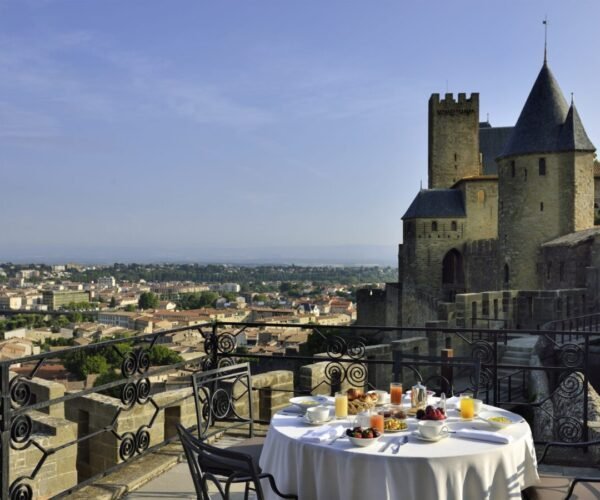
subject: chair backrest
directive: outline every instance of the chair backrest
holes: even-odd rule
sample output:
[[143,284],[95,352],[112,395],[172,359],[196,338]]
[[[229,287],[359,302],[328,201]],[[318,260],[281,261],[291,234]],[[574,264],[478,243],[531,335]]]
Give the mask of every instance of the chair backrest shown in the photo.
[[417,379],[438,395],[443,392],[448,396],[466,392],[473,392],[474,398],[478,396],[480,384],[481,364],[480,359],[467,357],[454,357],[444,358],[437,356],[426,356],[416,355],[395,351],[393,374],[395,381],[400,381],[401,376],[412,378],[416,383]]
[[[229,486],[233,480],[252,482],[258,499],[262,500],[264,496],[259,478],[259,472],[251,457],[243,453],[217,448],[197,438],[181,425],[177,424],[177,431],[181,440],[188,463],[198,498],[202,500],[211,500],[208,491],[209,481],[215,485],[223,499],[229,499]],[[219,481],[219,477],[226,478],[225,486]]]
[[248,362],[219,368],[212,370],[194,373],[192,377],[198,429],[198,438],[205,439],[216,434],[235,428],[247,426],[251,438],[254,432],[253,419],[253,404],[251,375]]

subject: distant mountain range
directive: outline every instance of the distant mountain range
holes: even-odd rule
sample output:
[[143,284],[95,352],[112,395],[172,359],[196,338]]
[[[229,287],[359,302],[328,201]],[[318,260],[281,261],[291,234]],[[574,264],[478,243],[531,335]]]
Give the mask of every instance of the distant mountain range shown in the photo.
[[259,265],[271,264],[322,265],[332,265],[349,266],[353,265],[372,266],[397,266],[397,247],[380,245],[338,245],[332,246],[221,248],[214,247],[179,249],[173,250],[147,247],[137,248],[110,247],[54,248],[50,247],[46,248],[0,249],[0,262],[57,264],[68,262],[75,262],[87,264],[107,264],[117,262],[128,263],[132,262],[145,263],[164,262],[183,263]]

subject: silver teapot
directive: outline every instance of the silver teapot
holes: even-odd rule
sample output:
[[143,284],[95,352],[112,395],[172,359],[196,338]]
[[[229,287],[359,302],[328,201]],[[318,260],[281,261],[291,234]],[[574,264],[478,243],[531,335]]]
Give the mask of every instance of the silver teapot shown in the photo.
[[427,405],[427,391],[426,386],[422,385],[420,381],[415,385],[411,388],[411,407],[419,409],[425,408]]

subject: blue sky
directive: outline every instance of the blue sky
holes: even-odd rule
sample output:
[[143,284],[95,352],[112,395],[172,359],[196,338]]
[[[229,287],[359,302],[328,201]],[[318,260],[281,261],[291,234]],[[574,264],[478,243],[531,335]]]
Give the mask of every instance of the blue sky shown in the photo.
[[572,91],[591,140],[600,144],[597,23],[600,7],[596,1],[488,1],[240,0],[0,0],[0,165],[4,187],[0,202],[0,260],[91,258],[218,260],[228,249],[241,255],[266,256],[271,251],[283,258],[354,248],[359,261],[361,250],[393,263],[401,237],[400,219],[422,183],[427,184],[427,100],[432,92],[481,92],[481,119],[489,112],[493,125],[513,125],[542,63],[544,15],[549,16],[549,63],[567,97]]

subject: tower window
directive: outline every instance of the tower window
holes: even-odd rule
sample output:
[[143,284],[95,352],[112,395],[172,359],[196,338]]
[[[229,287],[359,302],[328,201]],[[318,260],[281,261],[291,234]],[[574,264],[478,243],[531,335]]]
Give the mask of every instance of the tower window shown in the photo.
[[515,161],[511,161],[511,177],[515,177],[516,170]]
[[454,153],[454,161],[457,161],[457,153]]
[[548,262],[547,265],[547,280],[550,280],[551,276],[551,272],[552,266],[551,262]]
[[452,221],[451,224],[451,230],[453,231],[457,231],[457,223],[456,221]]
[[564,280],[564,262],[560,262],[559,267],[559,278],[562,283]]
[[528,173],[526,168],[524,168],[524,180],[527,180],[527,177]]
[[539,158],[539,175],[541,176],[545,176],[546,174],[546,160],[543,156],[542,158]]
[[540,211],[543,211],[544,209],[544,203],[542,202],[540,202]]
[[437,221],[432,221],[431,225],[431,229],[433,233],[434,232],[438,231],[438,225]]

